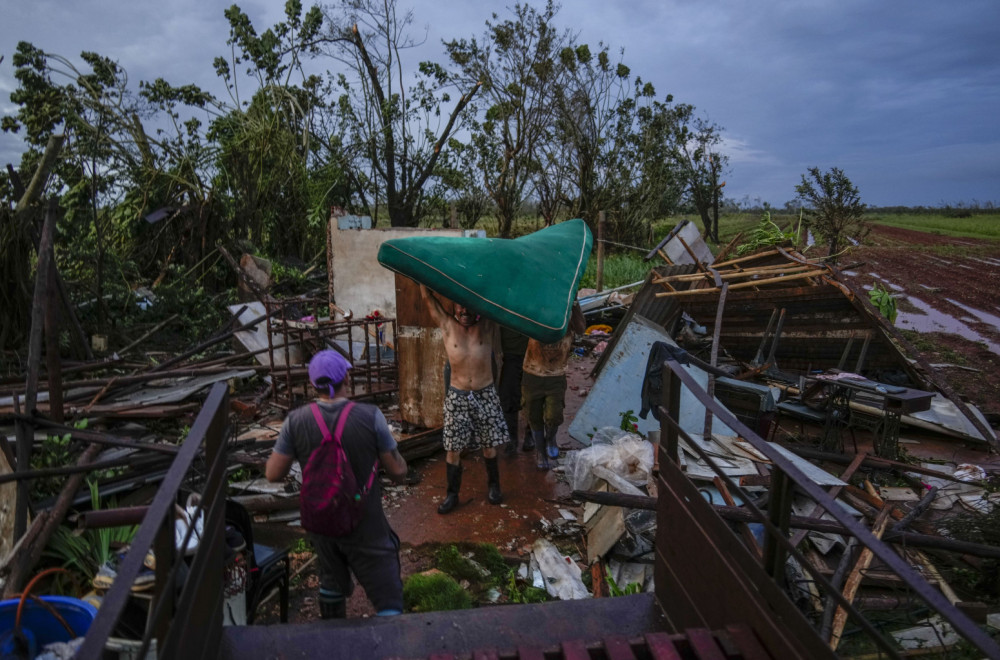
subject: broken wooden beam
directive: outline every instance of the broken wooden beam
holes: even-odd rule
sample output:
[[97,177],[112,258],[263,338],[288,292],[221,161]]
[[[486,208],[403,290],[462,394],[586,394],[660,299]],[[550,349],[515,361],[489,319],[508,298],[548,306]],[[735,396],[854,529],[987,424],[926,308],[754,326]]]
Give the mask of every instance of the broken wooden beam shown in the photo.
[[[842,594],[848,603],[852,603],[860,585],[863,574],[869,567],[874,557],[872,551],[867,547],[863,547],[853,568],[847,577]],[[832,631],[829,643],[831,650],[835,651],[839,645],[843,632],[847,622],[848,612],[843,606],[838,606],[834,614]],[[881,510],[871,529],[874,538],[880,539],[886,527],[890,513],[889,507]]]

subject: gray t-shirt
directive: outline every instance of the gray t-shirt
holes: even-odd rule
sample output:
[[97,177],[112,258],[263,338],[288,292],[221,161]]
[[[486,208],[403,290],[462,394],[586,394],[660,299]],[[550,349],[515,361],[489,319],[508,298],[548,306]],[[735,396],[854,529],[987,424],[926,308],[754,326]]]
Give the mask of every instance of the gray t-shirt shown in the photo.
[[[291,412],[280,430],[273,450],[278,453],[295,458],[303,466],[313,451],[318,447],[322,440],[322,432],[318,427],[308,404]],[[366,417],[365,413],[371,414],[371,429],[374,433],[376,441],[375,446],[376,452],[390,451],[397,448],[397,443],[388,426],[387,421],[380,409],[373,405],[356,403],[342,438],[346,453],[351,456],[350,446],[354,444],[349,437],[350,422],[358,421]],[[348,399],[338,399],[332,402],[317,401],[319,408],[331,434],[335,433],[337,420]]]

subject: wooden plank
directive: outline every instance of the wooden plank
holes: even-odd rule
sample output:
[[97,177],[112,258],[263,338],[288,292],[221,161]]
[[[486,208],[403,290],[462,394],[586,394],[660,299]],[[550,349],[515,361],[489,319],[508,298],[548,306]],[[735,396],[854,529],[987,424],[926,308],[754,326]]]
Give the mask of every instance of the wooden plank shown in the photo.
[[543,651],[534,647],[518,647],[517,653],[518,660],[545,660],[545,655]]
[[[0,524],[0,562],[4,559],[12,549],[16,540],[14,533],[14,525],[15,517],[12,505],[16,500],[17,485],[14,481],[0,485]],[[13,470],[5,452],[0,451],[0,475],[11,474]]]
[[645,636],[652,660],[682,660],[682,656],[673,642],[672,636],[666,633],[647,633]]
[[562,650],[565,660],[590,660],[591,657],[583,641],[576,640],[562,642]]
[[[760,558],[764,557],[762,551],[749,527],[746,523],[737,523],[740,532],[748,548],[756,554]],[[725,483],[719,476],[713,477],[713,482],[725,502],[729,506],[737,506],[735,500],[729,492]]]
[[750,627],[743,624],[732,624],[726,626],[726,632],[737,648],[743,660],[771,660],[771,656],[762,645]]
[[604,644],[607,660],[637,660],[627,639],[622,636],[612,636],[604,639]]
[[719,646],[711,632],[706,629],[697,629],[690,629],[686,631],[689,643],[694,653],[694,657],[700,660],[726,660],[725,656]]
[[[862,579],[863,575],[869,567],[874,557],[873,552],[866,546],[861,551],[855,565],[845,581],[845,586],[842,593],[847,602],[853,602]],[[834,616],[830,642],[830,649],[836,651],[840,641],[847,622],[848,613],[843,607],[838,606]],[[884,507],[879,513],[872,527],[872,533],[877,539],[881,539],[889,519],[890,507]]]
[[604,556],[615,544],[625,531],[623,510],[618,507],[604,507],[592,518],[587,527],[587,550],[588,564],[592,564]]

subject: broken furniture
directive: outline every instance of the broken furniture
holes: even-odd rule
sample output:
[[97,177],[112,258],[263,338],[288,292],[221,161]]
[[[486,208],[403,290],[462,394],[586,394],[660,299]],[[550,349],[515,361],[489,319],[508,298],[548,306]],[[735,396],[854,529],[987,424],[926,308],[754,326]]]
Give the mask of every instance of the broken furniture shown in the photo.
[[[842,451],[842,435],[845,430],[853,434],[855,428],[863,428],[872,432],[875,439],[874,448],[876,456],[895,460],[899,457],[898,445],[901,414],[924,411],[930,408],[934,393],[917,389],[882,383],[849,373],[818,374],[812,379],[827,390],[827,413],[825,422],[823,449]],[[869,411],[859,410],[859,397],[867,397]]]
[[249,581],[246,597],[246,621],[248,625],[253,623],[258,605],[271,591],[277,589],[279,594],[280,614],[280,621],[286,624],[288,620],[288,599],[290,576],[290,561],[288,548],[276,548],[254,542],[253,525],[251,517],[243,505],[228,498],[225,503],[225,520],[239,531],[246,543],[248,562]]

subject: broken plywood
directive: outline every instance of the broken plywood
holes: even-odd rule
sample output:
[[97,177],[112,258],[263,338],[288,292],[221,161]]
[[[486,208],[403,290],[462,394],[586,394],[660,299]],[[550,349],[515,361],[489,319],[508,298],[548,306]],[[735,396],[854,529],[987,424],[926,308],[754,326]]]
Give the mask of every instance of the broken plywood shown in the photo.
[[589,565],[602,558],[615,544],[625,531],[623,508],[616,506],[601,506],[596,513],[586,524],[587,537],[587,559]]

